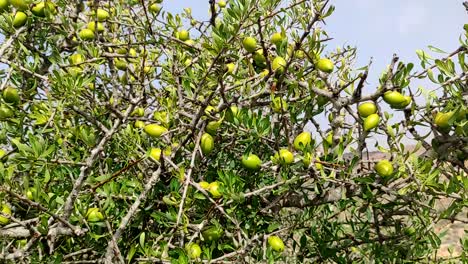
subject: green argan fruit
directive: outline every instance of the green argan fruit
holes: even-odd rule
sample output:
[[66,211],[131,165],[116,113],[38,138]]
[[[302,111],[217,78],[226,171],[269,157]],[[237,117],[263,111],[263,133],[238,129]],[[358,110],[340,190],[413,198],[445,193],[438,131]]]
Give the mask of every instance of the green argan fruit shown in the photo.
[[251,37],[247,37],[243,40],[242,44],[244,48],[245,49],[249,52],[252,53],[256,51],[257,47],[257,43],[255,39],[256,38]]
[[375,104],[371,102],[365,102],[367,103],[360,104],[358,107],[358,111],[360,116],[364,118],[368,117],[369,115],[374,114],[377,112],[377,108]]
[[22,11],[18,11],[15,15],[13,19],[13,25],[16,29],[17,28],[24,26],[26,24],[28,16],[23,12]]
[[370,114],[364,121],[364,129],[365,131],[369,131],[377,127],[380,121],[380,116],[377,114]]
[[299,151],[299,150],[303,150],[310,145],[311,141],[311,134],[308,132],[305,131],[296,136],[296,137],[294,140],[294,148]]
[[390,161],[386,160],[380,160],[379,163],[378,161],[374,167],[374,168],[378,175],[382,176],[383,177],[391,176],[393,174],[394,168],[393,170],[393,165]]
[[316,64],[316,68],[321,71],[326,73],[330,73],[333,71],[334,67],[334,65],[332,61],[328,59],[324,58],[321,59],[320,58]]

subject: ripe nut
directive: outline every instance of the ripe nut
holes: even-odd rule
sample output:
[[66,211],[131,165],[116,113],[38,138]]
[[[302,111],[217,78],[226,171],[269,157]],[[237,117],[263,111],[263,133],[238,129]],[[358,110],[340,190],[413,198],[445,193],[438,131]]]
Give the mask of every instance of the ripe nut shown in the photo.
[[209,134],[208,133],[204,133],[201,138],[200,145],[202,152],[205,155],[209,154],[214,148],[214,141],[213,137]]
[[14,112],[6,105],[1,105],[0,108],[0,120],[4,120],[10,118],[14,116]]
[[210,193],[214,198],[220,198],[222,195],[220,191],[219,192],[220,183],[217,181],[213,182],[211,182],[208,187],[208,190]]
[[272,70],[276,72],[280,72],[284,71],[285,68],[287,63],[284,58],[283,58],[279,56],[275,58],[272,63]]
[[270,39],[270,42],[275,45],[277,46],[281,44],[283,40],[283,37],[281,33],[279,32],[277,32],[273,34],[272,35]]
[[[5,215],[11,216],[12,212],[11,213],[11,209],[8,204],[3,203],[1,206],[1,212]],[[0,216],[0,225],[5,225],[9,223],[10,221],[10,219],[1,215]]]
[[99,208],[89,208],[86,215],[88,223],[89,222],[99,222],[103,220],[104,218],[103,214],[99,211]]
[[134,128],[138,128],[140,129],[145,127],[145,123],[144,122],[140,120],[136,120],[134,124]]
[[211,241],[215,241],[219,239],[220,239],[224,232],[221,228],[218,228],[214,226],[207,229],[202,232],[203,239],[210,242]]
[[154,137],[159,137],[166,132],[167,132],[167,128],[164,127],[156,124],[150,124],[145,126],[144,130],[149,136]]
[[178,39],[182,41],[186,41],[190,39],[190,36],[188,31],[186,30],[182,30],[176,33]]
[[17,89],[13,87],[8,87],[4,89],[3,93],[3,97],[4,101],[8,103],[15,104],[19,102],[20,100],[19,94]]
[[377,114],[370,114],[364,121],[364,129],[365,131],[369,131],[377,127],[380,121],[380,116]]
[[392,175],[394,170],[393,168],[393,164],[390,161],[386,160],[381,160],[375,164],[374,169],[377,173],[379,175],[383,177],[387,177]]
[[276,155],[273,158],[273,160],[278,162],[281,164],[287,165],[292,164],[294,160],[294,156],[292,152],[291,152],[287,149],[280,149],[280,151],[274,154]]
[[153,13],[157,13],[155,14],[159,13],[162,8],[162,6],[158,4],[154,3],[155,4],[151,4],[149,7],[149,11]]
[[282,239],[277,236],[271,236],[269,237],[268,238],[268,243],[270,247],[274,250],[278,252],[280,252],[284,251],[284,247],[285,247],[283,242]]
[[205,181],[201,181],[200,183],[199,181],[199,184],[202,189],[209,190],[210,185],[211,184]]
[[22,11],[18,11],[14,16],[13,21],[13,25],[15,28],[19,28],[25,25],[27,21],[28,16],[23,12]]
[[226,63],[225,69],[227,73],[232,74],[234,72],[235,68],[235,64],[233,63],[228,63],[227,65]]
[[185,247],[187,254],[191,259],[196,259],[200,257],[202,251],[199,245],[195,243],[192,242],[192,243],[187,244]]
[[90,29],[86,28],[84,29],[82,29],[79,33],[79,37],[84,40],[91,40],[95,38],[94,32]]
[[328,59],[324,58],[322,58],[318,60],[316,64],[316,68],[321,71],[326,73],[330,73],[333,71],[334,67],[334,65],[332,61]]
[[383,100],[387,103],[391,105],[398,105],[406,102],[406,100],[405,98],[400,92],[396,91],[387,91],[383,96]]
[[72,55],[68,58],[70,64],[74,65],[83,63],[85,60],[85,56],[81,54],[77,53],[76,53]]
[[360,104],[358,107],[358,112],[361,117],[365,118],[372,114],[374,114],[377,112],[377,108],[375,104],[371,102],[365,102],[367,103]]
[[259,170],[261,167],[262,162],[260,158],[256,155],[254,154],[250,154],[250,155],[242,157],[242,165],[246,168],[252,170]]
[[208,105],[205,109],[205,111],[204,111],[206,115],[209,115],[214,116],[216,113],[216,109],[212,106]]
[[271,103],[272,110],[276,113],[280,113],[285,112],[288,110],[288,103],[283,98],[279,97],[274,97]]
[[434,120],[435,125],[443,129],[449,128],[450,126],[450,120],[454,115],[454,111],[443,113],[445,112],[438,112],[435,117]]
[[256,38],[250,37],[246,37],[242,42],[243,47],[249,52],[252,53],[256,51],[257,43],[255,39]]
[[162,150],[159,148],[151,148],[150,153],[150,157],[156,160],[157,161],[159,161],[161,157]]
[[108,19],[110,15],[108,11],[101,9],[97,9],[97,18],[99,22],[100,22],[104,21]]
[[87,28],[95,32],[97,28],[98,33],[99,32],[103,32],[105,30],[104,26],[101,22],[97,22],[97,27],[96,28],[96,24],[94,21],[92,21],[88,23]]
[[311,136],[312,135],[308,132],[305,131],[296,136],[296,137],[294,140],[294,147],[297,151],[302,150],[303,150],[309,146],[312,140]]

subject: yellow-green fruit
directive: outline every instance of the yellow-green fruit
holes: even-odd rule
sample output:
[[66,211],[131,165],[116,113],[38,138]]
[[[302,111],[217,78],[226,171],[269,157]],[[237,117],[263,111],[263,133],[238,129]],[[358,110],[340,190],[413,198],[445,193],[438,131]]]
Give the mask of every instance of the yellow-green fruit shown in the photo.
[[213,197],[216,198],[220,198],[222,195],[220,191],[219,192],[220,183],[217,181],[210,183],[208,187],[208,190]]
[[139,107],[137,108],[133,111],[131,115],[133,116],[137,116],[142,117],[144,116],[145,112],[144,108]]
[[216,110],[212,105],[211,107],[210,105],[206,107],[205,111],[204,111],[206,115],[214,115],[216,114]]
[[262,161],[261,160],[258,156],[254,154],[250,154],[250,155],[242,157],[242,165],[246,168],[252,170],[257,170],[261,168]]
[[275,97],[272,101],[271,106],[273,110],[275,113],[279,113],[286,112],[288,109],[288,103],[283,98],[279,97]]
[[0,160],[2,158],[6,155],[6,151],[4,149],[0,149]]
[[8,0],[0,0],[0,11],[6,10],[8,8],[9,2]]
[[268,237],[268,243],[272,249],[278,252],[280,252],[284,251],[284,247],[285,247],[283,242],[282,239],[277,236],[272,236]]
[[226,2],[222,0],[218,1],[218,5],[221,9],[222,8],[226,7]]
[[182,30],[177,33],[178,39],[182,41],[186,41],[190,39],[190,36],[188,31],[186,30]]
[[230,63],[226,64],[225,68],[227,73],[231,74],[232,73],[233,73],[235,68],[235,64],[233,63]]
[[16,9],[21,10],[26,10],[30,7],[29,6],[30,1],[20,0],[9,0],[11,5],[15,7]]
[[162,8],[162,6],[158,4],[154,3],[155,4],[151,4],[149,7],[150,12],[155,13],[159,13]]
[[86,28],[84,29],[82,29],[79,33],[79,37],[84,40],[91,40],[95,38],[94,32],[90,29]]
[[196,259],[200,257],[202,251],[199,245],[195,243],[190,243],[188,244],[187,244],[185,248],[186,248],[187,254],[190,259]]
[[264,55],[263,56],[263,51],[264,50],[260,49],[256,51],[253,57],[254,60],[258,66],[262,66],[263,67],[266,62],[266,59]]
[[205,190],[208,190],[210,185],[211,184],[205,181],[200,181],[202,182],[199,182],[200,187]]
[[390,161],[386,160],[382,160],[378,162],[377,162],[374,168],[378,175],[385,177],[392,175],[394,170],[393,168],[393,164]]
[[299,151],[299,150],[303,150],[310,145],[312,138],[311,139],[311,134],[308,132],[305,131],[296,136],[296,137],[294,140],[294,148]]
[[208,154],[214,149],[214,141],[213,137],[209,134],[208,133],[204,133],[201,138],[200,145],[201,149],[203,154],[207,155]]
[[154,137],[160,137],[163,133],[167,132],[167,128],[164,127],[156,124],[150,124],[145,126],[144,130],[149,136]]
[[281,163],[281,164],[285,164],[287,165],[292,164],[294,160],[294,156],[292,152],[291,152],[287,149],[282,149],[277,153],[275,155],[275,159]]
[[26,24],[28,16],[23,12],[19,11],[15,14],[15,15],[13,19],[13,25],[16,29],[17,28],[21,27]]
[[101,9],[97,9],[97,17],[99,22],[100,22],[104,21],[108,19],[110,15],[108,11]]
[[218,240],[222,236],[224,232],[222,229],[215,227],[210,227],[202,232],[203,239],[209,242]]
[[[46,13],[46,9],[52,13],[55,13],[56,11],[55,5],[51,2],[47,1],[47,2],[41,2],[37,3],[31,10],[31,12],[35,15],[39,17],[45,17]],[[46,4],[46,3],[47,3],[47,7]]]
[[278,33],[275,33],[271,36],[270,41],[272,44],[277,45],[277,46],[281,44],[283,40],[283,37],[281,33],[280,32],[276,32]]
[[360,116],[365,118],[372,114],[374,114],[377,112],[377,108],[375,104],[371,102],[365,102],[367,103],[360,104],[358,107],[358,112]]
[[4,89],[3,94],[3,98],[5,102],[15,104],[19,102],[20,100],[19,94],[17,89],[12,87],[8,87]]
[[446,113],[442,112],[438,112],[435,117],[434,119],[435,125],[441,128],[446,128],[450,127],[450,122],[449,124],[450,119],[454,116],[454,111],[451,111]]
[[150,153],[150,157],[151,157],[157,161],[159,161],[161,157],[162,150],[159,148],[151,148]]
[[[96,31],[96,23],[93,21],[92,21],[88,23],[87,28],[93,31]],[[97,31],[99,32],[103,32],[105,30],[104,26],[101,22],[97,22]]]
[[115,59],[114,62],[116,68],[120,70],[125,71],[127,68],[127,62],[123,59]]
[[69,58],[69,63],[73,65],[78,64],[84,63],[85,59],[84,55],[77,53],[72,55]]
[[383,100],[389,104],[392,105],[396,105],[404,103],[406,100],[404,96],[399,92],[395,91],[387,91],[383,96]]
[[283,57],[277,56],[273,61],[271,66],[273,71],[283,72],[286,67],[287,63]]
[[[1,211],[4,215],[6,215],[11,216],[12,212],[11,213],[11,208],[6,204],[2,204]],[[0,215],[0,223],[1,225],[5,225],[9,223],[10,221],[10,219],[6,217]]]
[[269,70],[268,69],[264,69],[261,73],[260,71],[260,76],[264,78],[267,76],[268,76],[269,72]]
[[222,122],[221,123],[221,119],[220,121],[210,121],[207,125],[205,129],[207,133],[212,134],[210,135],[215,135]]
[[140,129],[145,127],[145,123],[143,121],[139,120],[137,120],[136,122],[135,120],[134,126],[135,128],[139,128]]
[[34,200],[35,195],[37,192],[37,190],[33,187],[32,187],[28,189],[26,193],[26,197],[30,200]]
[[319,59],[316,65],[316,68],[321,71],[326,73],[330,73],[333,71],[334,67],[334,65],[332,61],[328,59],[324,58],[320,59]]
[[369,131],[377,127],[380,121],[380,116],[377,114],[370,114],[364,121],[364,129],[365,131]]
[[243,46],[247,51],[252,53],[256,51],[257,46],[257,42],[256,42],[255,38],[251,37],[245,37],[242,43]]
[[312,156],[311,153],[304,153],[304,155],[302,161],[304,165],[305,168],[308,168],[310,165],[312,160]]
[[14,113],[9,107],[5,105],[1,105],[0,108],[0,120],[8,119],[9,118],[13,117]]
[[391,106],[390,104],[391,108],[398,109],[403,109],[407,107],[411,102],[412,100],[410,96],[404,96],[404,102],[397,104],[392,104]]
[[99,211],[99,208],[89,208],[86,215],[88,222],[99,222],[103,220],[104,218],[103,214]]

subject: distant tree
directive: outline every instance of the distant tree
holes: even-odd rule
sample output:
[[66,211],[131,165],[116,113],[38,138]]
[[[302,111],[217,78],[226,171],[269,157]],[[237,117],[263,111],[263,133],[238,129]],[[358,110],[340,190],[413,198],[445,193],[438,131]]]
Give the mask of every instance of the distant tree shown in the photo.
[[[0,260],[12,263],[249,263],[282,261],[286,263],[385,263],[436,262],[440,239],[433,228],[440,220],[467,221],[458,214],[467,206],[468,169],[466,162],[468,151],[467,24],[460,38],[460,47],[449,55],[432,46],[429,51],[417,50],[422,70],[416,71],[413,63],[404,63],[395,55],[381,75],[378,87],[369,87],[366,81],[371,63],[359,69],[353,68],[359,50],[354,47],[326,48],[331,36],[323,29],[324,21],[335,11],[328,1],[318,0],[287,1],[273,0],[252,0],[210,1],[210,14],[206,22],[193,19],[189,7],[181,14],[166,13],[163,1],[65,1],[0,0],[1,63],[0,142],[2,147],[0,163]],[[447,261],[467,261],[468,240],[461,241],[464,248]],[[369,148],[387,153],[388,160],[369,160]],[[435,210],[435,203],[450,200],[450,206],[444,211]],[[428,88],[414,87],[412,82],[417,79],[427,80]],[[418,143],[410,149],[405,145],[411,138]],[[369,139],[380,138],[375,146],[368,146]]]

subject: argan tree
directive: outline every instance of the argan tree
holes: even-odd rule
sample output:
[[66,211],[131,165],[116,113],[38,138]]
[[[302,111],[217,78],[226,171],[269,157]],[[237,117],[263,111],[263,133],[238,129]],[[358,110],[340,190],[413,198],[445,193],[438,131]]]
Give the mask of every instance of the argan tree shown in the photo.
[[[209,1],[209,14],[205,22],[194,19],[188,7],[182,14],[166,13],[164,1],[126,0],[48,0],[44,1],[0,0],[1,63],[0,142],[1,146],[0,181],[0,260],[11,263],[261,263],[384,263],[437,262],[441,239],[434,227],[441,221],[466,223],[468,135],[467,25],[452,25],[460,28],[459,48],[447,55],[435,48],[417,53],[420,59],[417,64],[401,62],[396,54],[379,76],[379,85],[373,88],[366,81],[371,64],[353,68],[360,49],[348,46],[335,49],[326,46],[330,38],[323,24],[335,9],[327,0],[251,0]],[[447,261],[467,261],[467,238]],[[425,89],[412,85],[417,78],[427,80]],[[440,210],[435,205],[446,200],[450,205]],[[381,158],[375,159],[369,153],[379,150]],[[199,1],[187,1],[187,5],[196,5]]]

